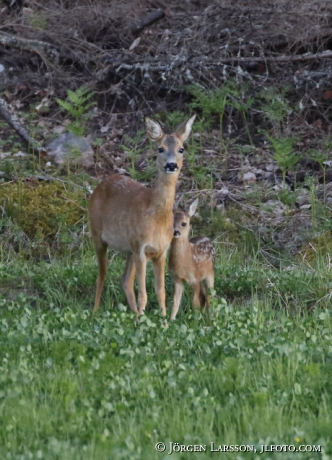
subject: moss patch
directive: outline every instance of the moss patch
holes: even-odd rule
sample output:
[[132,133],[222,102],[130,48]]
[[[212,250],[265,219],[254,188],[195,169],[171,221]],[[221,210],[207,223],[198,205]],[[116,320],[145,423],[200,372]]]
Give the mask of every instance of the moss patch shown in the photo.
[[79,222],[85,213],[84,207],[80,204],[83,198],[77,191],[73,191],[66,187],[61,182],[40,183],[34,180],[30,181],[9,183],[3,184],[0,188],[0,202],[4,209],[5,216],[12,219],[30,238],[50,238],[56,234],[62,226],[72,226]]
[[323,257],[328,254],[332,254],[332,235],[331,231],[327,231],[322,233],[313,239],[307,244],[302,247],[300,253],[301,259],[311,262],[315,260],[319,257]]

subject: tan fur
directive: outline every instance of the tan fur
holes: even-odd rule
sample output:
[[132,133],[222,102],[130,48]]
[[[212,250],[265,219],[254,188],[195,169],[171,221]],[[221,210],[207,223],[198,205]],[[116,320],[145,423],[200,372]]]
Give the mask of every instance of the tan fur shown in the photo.
[[[181,124],[173,134],[169,135],[164,134],[159,124],[148,117],[145,121],[147,135],[156,143],[158,177],[155,189],[150,189],[125,176],[117,175],[110,176],[97,186],[90,199],[89,212],[92,235],[98,259],[99,269],[94,307],[94,311],[98,310],[107,268],[107,258],[106,253],[108,245],[116,251],[127,253],[127,263],[125,272],[123,276],[123,285],[130,308],[139,315],[143,314],[147,301],[145,280],[147,260],[152,259],[155,281],[155,288],[162,315],[166,316],[164,277],[166,254],[173,236],[173,207],[176,183],[182,166],[183,154],[178,151],[183,148],[183,143],[189,135],[195,116]],[[136,275],[138,286],[138,309],[134,292],[134,282]],[[177,170],[170,170],[177,164]],[[162,146],[163,152],[158,151]],[[166,168],[171,172],[167,173]]]
[[206,285],[209,289],[214,287],[214,262],[215,250],[210,240],[206,237],[196,237],[189,240],[190,218],[194,213],[196,208],[197,202],[196,202],[193,209],[189,208],[189,212],[177,211],[174,214],[174,237],[171,244],[169,263],[169,269],[174,282],[174,295],[171,319],[175,319],[180,305],[185,282],[189,283],[193,289],[193,308],[200,306],[203,308],[209,306],[209,300]]

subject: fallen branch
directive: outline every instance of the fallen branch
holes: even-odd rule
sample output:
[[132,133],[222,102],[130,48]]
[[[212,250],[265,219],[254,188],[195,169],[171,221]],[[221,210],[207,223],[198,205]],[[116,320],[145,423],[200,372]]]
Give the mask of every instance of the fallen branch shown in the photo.
[[149,13],[142,19],[140,23],[133,27],[133,32],[136,34],[140,33],[144,28],[152,24],[158,20],[164,18],[165,16],[165,12],[163,9],[159,9]]
[[25,39],[12,35],[0,32],[0,44],[6,46],[13,47],[24,50],[39,54],[41,56],[45,55],[46,56],[57,62],[59,58],[59,54],[57,50],[53,46],[48,43],[37,40]]
[[269,61],[278,62],[291,62],[312,60],[319,59],[332,58],[332,51],[325,51],[327,52],[317,53],[318,54],[309,53],[300,55],[296,55],[286,56],[287,55],[278,56],[272,57],[274,56],[250,57],[239,57],[225,58],[220,60],[215,64],[220,64],[238,62],[265,62]]
[[35,141],[31,138],[25,129],[18,120],[16,115],[13,115],[9,112],[7,103],[0,97],[0,114],[5,121],[14,129],[30,150],[37,154],[42,153],[44,150],[38,146]]
[[206,69],[212,69],[221,65],[233,63],[272,62],[290,62],[303,61],[318,59],[332,58],[332,50],[320,53],[314,54],[310,53],[299,55],[268,56],[256,57],[258,56],[250,57],[235,57],[223,58],[210,62],[206,60],[206,56],[195,56],[192,62],[189,58],[186,63],[180,60],[176,62],[165,63],[147,62],[149,61],[142,62],[124,63],[119,65],[115,70],[116,74],[123,70],[131,71],[138,70],[148,72],[164,72],[172,70],[178,67],[183,66],[189,69],[194,65],[195,68],[203,63]]

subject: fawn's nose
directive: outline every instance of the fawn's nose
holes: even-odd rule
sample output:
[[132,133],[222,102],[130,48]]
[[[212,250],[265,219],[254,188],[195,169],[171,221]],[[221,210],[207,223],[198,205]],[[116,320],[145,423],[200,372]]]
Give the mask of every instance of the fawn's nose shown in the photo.
[[174,237],[179,237],[180,235],[180,231],[176,230],[174,232]]
[[177,171],[178,170],[178,166],[177,163],[173,162],[168,162],[167,164],[166,162],[165,169],[166,173],[172,173]]

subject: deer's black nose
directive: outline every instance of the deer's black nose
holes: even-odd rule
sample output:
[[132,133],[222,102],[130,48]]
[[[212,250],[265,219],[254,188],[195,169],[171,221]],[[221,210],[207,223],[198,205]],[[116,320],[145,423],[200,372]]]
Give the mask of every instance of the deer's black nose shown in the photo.
[[172,173],[178,170],[178,166],[177,163],[172,162],[168,162],[165,166],[165,169],[166,173]]
[[174,232],[174,237],[176,237],[180,236],[180,231],[176,230]]

